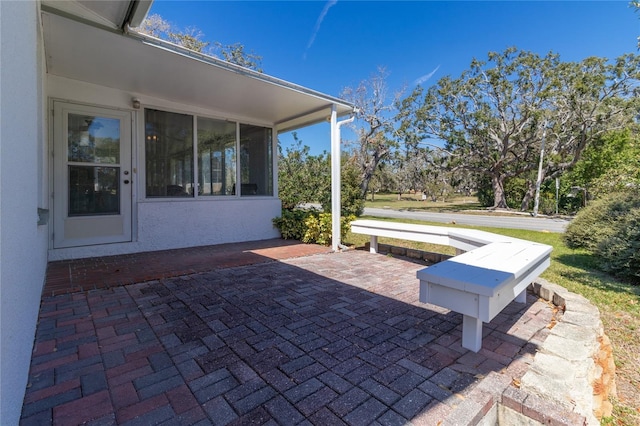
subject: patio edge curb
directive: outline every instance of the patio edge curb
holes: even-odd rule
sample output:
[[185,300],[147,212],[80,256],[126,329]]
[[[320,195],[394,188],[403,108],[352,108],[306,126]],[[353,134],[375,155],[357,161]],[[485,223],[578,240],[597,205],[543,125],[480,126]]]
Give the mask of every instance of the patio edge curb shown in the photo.
[[607,398],[615,393],[615,366],[609,340],[604,331],[598,309],[582,296],[572,293],[560,286],[539,278],[529,286],[529,291],[554,305],[564,313],[540,347],[529,368],[518,384],[508,375],[492,372],[482,379],[462,403],[442,421],[443,425],[473,426],[482,425],[517,424],[571,426],[594,426],[600,424],[599,418],[611,415],[611,405]]

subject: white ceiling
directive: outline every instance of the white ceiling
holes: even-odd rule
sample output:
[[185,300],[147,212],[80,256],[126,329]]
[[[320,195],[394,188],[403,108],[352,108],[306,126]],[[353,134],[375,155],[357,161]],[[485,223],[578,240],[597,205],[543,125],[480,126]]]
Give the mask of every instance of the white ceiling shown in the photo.
[[354,107],[344,101],[300,86],[215,59],[194,54],[163,42],[151,43],[135,37],[107,31],[52,13],[44,12],[43,19],[47,73],[55,75],[159,98],[227,113],[231,116],[245,117],[274,125],[281,131],[290,130],[326,120],[330,113],[331,106],[336,105],[339,116],[349,114]]

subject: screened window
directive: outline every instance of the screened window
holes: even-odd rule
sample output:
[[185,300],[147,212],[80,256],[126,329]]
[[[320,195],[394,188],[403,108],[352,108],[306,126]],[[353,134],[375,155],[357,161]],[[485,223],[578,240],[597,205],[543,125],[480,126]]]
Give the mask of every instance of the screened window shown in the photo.
[[258,126],[240,124],[240,148],[241,156],[240,160],[241,180],[241,196],[260,195],[273,195],[272,133],[272,129]]
[[145,148],[146,170],[146,197],[188,197],[193,196],[193,118],[189,115],[160,111],[145,108]]
[[[145,135],[146,197],[204,197],[227,196],[273,196],[273,172],[272,129],[270,128],[202,117],[196,117],[192,115],[145,109]],[[239,189],[237,183],[238,179],[241,184]]]
[[235,195],[234,191],[236,180],[236,123],[199,117],[197,122],[198,144],[198,151],[199,195],[207,196],[214,195]]

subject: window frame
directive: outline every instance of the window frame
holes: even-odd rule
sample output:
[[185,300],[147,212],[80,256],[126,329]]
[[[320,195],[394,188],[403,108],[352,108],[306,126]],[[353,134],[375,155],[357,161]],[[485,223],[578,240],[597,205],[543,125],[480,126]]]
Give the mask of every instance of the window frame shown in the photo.
[[193,114],[188,112],[174,110],[154,107],[149,105],[144,107],[142,111],[141,129],[142,145],[140,151],[142,155],[141,161],[139,164],[142,170],[139,180],[141,184],[139,188],[142,192],[144,199],[148,201],[155,200],[178,200],[195,199],[194,194],[188,194],[177,196],[169,196],[155,195],[149,196],[147,193],[147,187],[148,183],[147,178],[147,159],[147,110],[151,110],[164,113],[180,115],[191,118],[191,129],[189,129],[191,133],[191,173],[192,182],[187,182],[186,185],[190,185],[192,193],[196,193],[195,182],[196,171],[194,168],[195,162],[193,157],[195,148],[193,144],[197,141],[194,137],[195,132]]
[[[194,115],[196,142],[194,146],[194,150],[196,158],[196,178],[199,179],[200,175],[200,169],[198,153],[198,130],[199,132],[198,123],[199,119],[225,122],[234,124],[234,142],[233,146],[235,157],[234,187],[235,187],[239,176],[238,170],[239,158],[238,160],[239,137],[239,127],[240,123],[238,121],[211,117],[202,115]],[[198,197],[207,199],[226,198],[236,197],[240,195],[237,190],[232,194],[204,195],[200,195],[200,185],[203,183],[199,181],[196,184]]]
[[[267,125],[263,123],[258,123],[250,120],[220,117],[209,114],[159,106],[149,104],[143,106],[140,111],[141,115],[139,138],[142,142],[139,146],[139,183],[140,200],[146,202],[175,202],[210,201],[215,202],[236,200],[277,199],[277,133],[274,125]],[[190,184],[194,187],[193,195],[188,197],[168,196],[147,196],[146,189],[147,184],[146,179],[146,113],[147,109],[170,113],[189,115],[192,119],[192,143],[193,149],[192,166],[194,181]],[[235,193],[227,195],[199,195],[199,190],[201,185],[198,155],[198,118],[230,122],[235,123],[235,140],[234,147],[236,155],[235,164]],[[261,127],[270,132],[271,169],[270,180],[271,194],[253,195],[243,195],[239,183],[242,177],[240,147],[241,149],[240,130],[241,125]]]

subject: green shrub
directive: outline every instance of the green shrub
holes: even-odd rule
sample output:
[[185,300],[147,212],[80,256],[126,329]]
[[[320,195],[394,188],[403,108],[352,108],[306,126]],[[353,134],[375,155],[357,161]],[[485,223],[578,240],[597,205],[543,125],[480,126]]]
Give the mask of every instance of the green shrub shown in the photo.
[[597,259],[599,268],[616,276],[640,283],[640,193],[636,191],[620,192],[593,202],[581,211],[567,228],[564,239],[567,245],[572,248],[584,248],[590,251]]
[[274,218],[272,222],[279,230],[283,239],[289,239],[302,240],[306,232],[306,223],[307,218],[313,215],[319,214],[313,210],[305,210],[297,209],[291,210],[283,208],[281,217]]
[[[346,160],[342,162],[341,177],[341,216],[348,216],[352,215],[359,216],[363,214],[365,204],[365,200],[361,193],[360,185],[361,181],[359,171],[353,162]],[[330,213],[332,208],[331,201],[331,181],[329,177],[326,183],[325,190],[318,193],[318,201],[320,202],[322,209],[325,213]]]
[[[306,232],[302,240],[304,243],[314,243],[322,245],[331,245],[332,241],[332,215],[329,213],[323,213],[316,215],[312,215],[307,218],[305,222],[306,228]],[[349,231],[351,221],[355,220],[355,216],[341,216],[341,239],[345,239],[348,231]]]
[[[279,229],[283,239],[294,239],[302,241],[306,243],[312,243],[324,245],[330,245],[332,238],[332,217],[330,213],[320,213],[315,210],[303,210],[299,209],[291,210],[283,209],[281,217],[273,218],[273,224]],[[345,239],[350,227],[350,222],[356,219],[353,215],[345,217],[341,217],[341,239]]]
[[636,207],[625,215],[623,219],[618,222],[617,232],[600,241],[597,248],[596,253],[600,260],[600,265],[603,270],[617,276],[628,279],[636,283],[640,284],[640,208]]

